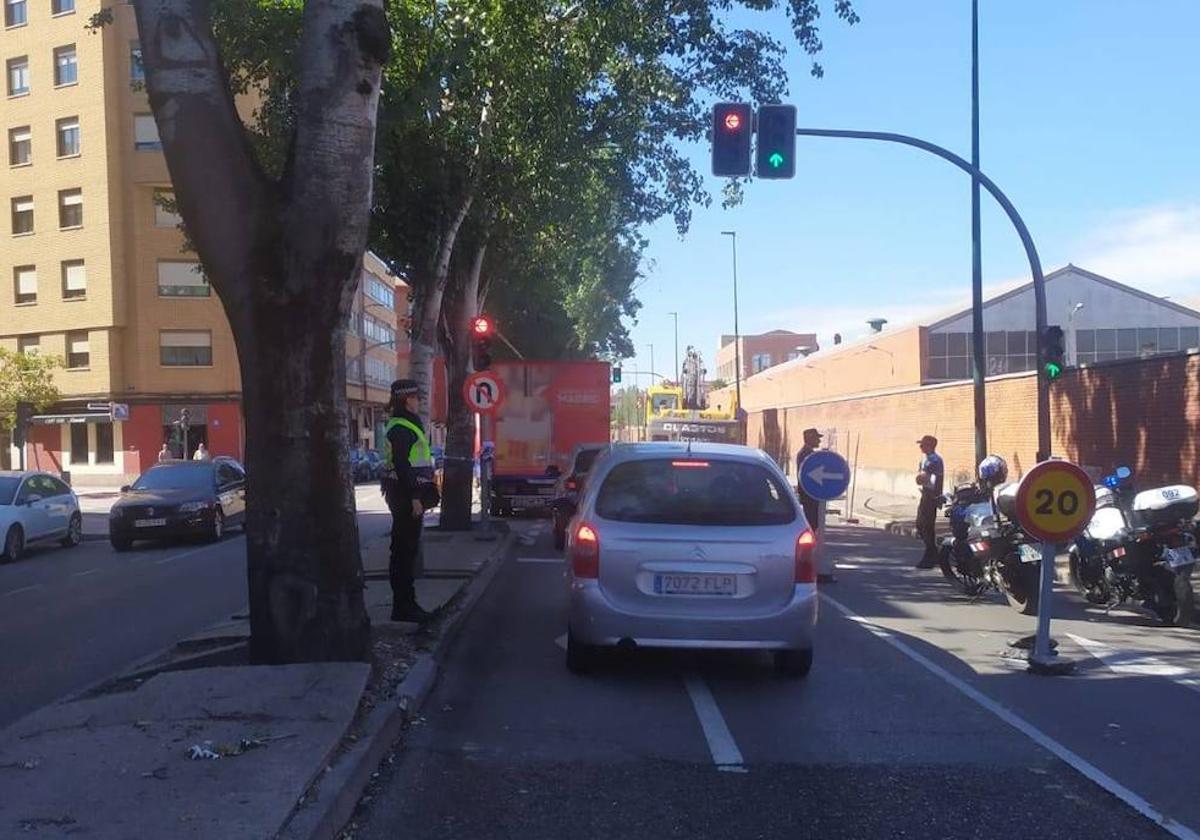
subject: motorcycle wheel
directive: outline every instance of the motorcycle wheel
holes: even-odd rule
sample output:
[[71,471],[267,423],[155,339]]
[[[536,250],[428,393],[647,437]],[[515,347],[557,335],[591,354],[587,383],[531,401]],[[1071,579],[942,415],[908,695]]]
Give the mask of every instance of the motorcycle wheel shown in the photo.
[[1092,583],[1085,581],[1082,572],[1083,561],[1077,546],[1072,546],[1069,551],[1069,574],[1071,583],[1079,593],[1083,595],[1088,602],[1094,604],[1106,604],[1110,601],[1104,583]]
[[1026,616],[1037,616],[1040,593],[1040,563],[1022,563],[1017,555],[1013,555],[1007,562],[1011,568],[1015,566],[1015,571],[1010,577],[1007,573],[1003,576],[1005,597],[1010,607]]
[[951,580],[957,580],[958,576],[954,569],[952,552],[952,548],[949,544],[944,544],[940,547],[938,557],[940,570],[945,578]]
[[1184,569],[1177,572],[1165,569],[1161,569],[1156,582],[1154,599],[1151,606],[1153,611],[1164,624],[1185,627],[1191,625],[1194,619],[1194,593],[1190,581],[1191,569]]

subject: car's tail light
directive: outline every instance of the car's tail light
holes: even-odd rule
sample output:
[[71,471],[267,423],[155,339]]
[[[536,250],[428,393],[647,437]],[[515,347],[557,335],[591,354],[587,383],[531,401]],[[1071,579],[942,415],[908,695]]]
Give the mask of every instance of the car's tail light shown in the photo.
[[794,583],[815,583],[817,576],[814,561],[814,557],[817,541],[812,530],[806,529],[797,538],[795,548]]
[[970,546],[973,553],[978,554],[984,554],[990,550],[991,546],[988,541],[981,541],[970,544]]
[[709,468],[710,464],[708,461],[692,460],[677,460],[672,462],[672,466],[676,468],[693,469],[704,469]]
[[600,550],[598,532],[591,526],[583,522],[577,528],[572,542],[571,555],[571,563],[574,576],[580,578],[598,578],[599,568],[599,556]]

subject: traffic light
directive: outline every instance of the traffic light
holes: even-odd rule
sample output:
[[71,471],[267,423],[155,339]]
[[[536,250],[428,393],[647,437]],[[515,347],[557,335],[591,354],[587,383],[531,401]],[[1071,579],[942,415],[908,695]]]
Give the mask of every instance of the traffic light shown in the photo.
[[763,179],[782,179],[795,177],[795,135],[797,118],[795,105],[761,105],[758,110],[756,154],[756,175]]
[[27,439],[27,429],[31,422],[34,414],[34,408],[31,403],[23,401],[17,401],[15,408],[15,422],[13,432],[13,444],[17,447],[23,447]]
[[470,327],[471,349],[472,364],[475,371],[487,370],[491,364],[491,343],[495,330],[494,324],[488,316],[481,315],[472,319]]
[[1042,369],[1049,382],[1060,378],[1065,367],[1065,343],[1063,329],[1056,324],[1045,328],[1043,340],[1043,352]]
[[748,103],[725,102],[716,104],[713,109],[712,138],[712,170],[714,175],[722,177],[748,176],[751,171],[750,151],[752,128],[752,109]]
[[620,365],[612,367],[612,383],[622,383],[622,369]]

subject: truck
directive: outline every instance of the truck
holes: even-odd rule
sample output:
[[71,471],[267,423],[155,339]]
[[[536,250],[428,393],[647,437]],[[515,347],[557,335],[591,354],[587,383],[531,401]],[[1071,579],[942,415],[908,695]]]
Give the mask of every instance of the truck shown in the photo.
[[610,364],[598,361],[506,361],[493,364],[489,370],[501,383],[502,398],[493,411],[482,418],[481,437],[484,444],[492,443],[489,509],[492,515],[510,515],[518,510],[547,510],[554,499],[558,477],[571,469],[570,459],[579,444],[607,444],[610,439]]
[[699,352],[689,345],[682,368],[680,385],[665,383],[649,387],[646,394],[646,422],[648,439],[655,441],[696,441],[730,443],[744,443],[743,424],[737,420],[736,405],[729,412],[709,408],[704,378],[705,370]]

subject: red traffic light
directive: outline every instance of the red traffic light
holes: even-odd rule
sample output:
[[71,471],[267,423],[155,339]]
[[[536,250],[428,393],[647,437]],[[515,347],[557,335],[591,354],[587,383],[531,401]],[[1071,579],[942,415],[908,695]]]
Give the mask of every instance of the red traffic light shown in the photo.
[[490,318],[486,316],[478,316],[472,320],[471,329],[473,334],[477,336],[490,336],[493,331],[493,324]]
[[725,128],[731,131],[736,131],[742,126],[742,120],[740,115],[735,112],[730,112],[725,115],[724,120],[724,124]]

